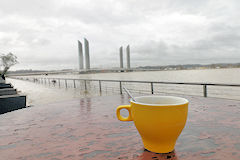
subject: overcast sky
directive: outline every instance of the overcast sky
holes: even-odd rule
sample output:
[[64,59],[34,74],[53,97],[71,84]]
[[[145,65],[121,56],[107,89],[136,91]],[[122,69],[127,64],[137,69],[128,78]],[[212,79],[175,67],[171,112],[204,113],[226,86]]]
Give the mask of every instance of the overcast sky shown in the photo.
[[78,63],[77,40],[83,41],[84,36],[88,39],[90,46],[90,55],[91,67],[115,67],[119,66],[119,47],[123,45],[124,51],[124,66],[126,66],[126,47],[129,43],[131,52],[131,66],[182,64],[204,64],[224,62],[225,63],[233,63],[240,62],[240,0],[175,0],[0,0],[0,53],[4,53],[13,52],[18,58],[19,64],[12,69],[60,69],[67,68],[78,69]]

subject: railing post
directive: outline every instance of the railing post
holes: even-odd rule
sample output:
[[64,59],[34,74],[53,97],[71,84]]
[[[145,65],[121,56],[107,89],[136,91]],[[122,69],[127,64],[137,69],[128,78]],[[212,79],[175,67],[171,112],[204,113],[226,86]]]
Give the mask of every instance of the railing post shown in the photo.
[[203,91],[204,97],[207,97],[207,85],[203,85]]
[[46,78],[44,80],[46,85]]
[[99,81],[99,88],[100,94],[102,92],[101,83],[100,79]]
[[50,86],[50,79],[48,77],[48,83]]
[[60,88],[60,77],[58,80],[59,86]]
[[87,89],[87,87],[86,80],[84,80],[85,88],[85,92]]
[[65,79],[65,86],[67,89],[67,79]]
[[75,79],[73,80],[74,88],[76,88]]
[[153,82],[151,82],[151,93],[154,94],[153,86]]
[[120,94],[122,94],[122,82],[120,80]]

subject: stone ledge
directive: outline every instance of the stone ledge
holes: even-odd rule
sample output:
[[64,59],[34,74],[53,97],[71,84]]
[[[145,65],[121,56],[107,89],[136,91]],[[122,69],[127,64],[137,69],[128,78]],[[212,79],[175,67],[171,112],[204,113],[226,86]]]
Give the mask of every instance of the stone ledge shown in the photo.
[[0,96],[7,95],[12,95],[17,94],[17,93],[16,89],[12,88],[2,88],[4,89],[0,89]]
[[12,85],[9,83],[0,83],[0,89],[5,88],[12,88]]
[[1,114],[12,111],[23,108],[27,107],[26,106],[26,96],[24,95],[20,95],[17,94],[13,95],[8,95],[0,96],[0,114]]

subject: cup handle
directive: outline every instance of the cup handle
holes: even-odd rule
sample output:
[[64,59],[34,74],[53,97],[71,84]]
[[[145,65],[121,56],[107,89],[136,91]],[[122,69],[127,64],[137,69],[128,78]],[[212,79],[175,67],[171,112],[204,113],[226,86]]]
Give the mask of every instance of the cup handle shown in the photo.
[[[133,119],[131,113],[131,106],[129,105],[120,105],[119,107],[118,105],[116,112],[117,118],[121,121],[133,121]],[[130,116],[126,117],[121,116],[120,111],[122,109],[127,109],[129,113],[129,115]]]

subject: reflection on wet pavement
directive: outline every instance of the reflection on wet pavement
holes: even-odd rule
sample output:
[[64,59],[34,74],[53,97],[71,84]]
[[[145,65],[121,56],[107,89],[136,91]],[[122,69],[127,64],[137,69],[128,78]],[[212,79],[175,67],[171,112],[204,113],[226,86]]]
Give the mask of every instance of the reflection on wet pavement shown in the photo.
[[213,159],[211,160],[226,159],[237,160],[240,156],[240,136],[239,132],[240,128],[240,109],[239,111],[240,101],[227,100],[211,98],[184,96],[190,101],[188,118],[186,126],[179,138],[175,147],[175,151],[167,154],[158,154],[150,152],[144,149],[141,138],[132,122],[122,122],[118,121],[115,114],[115,110],[118,105],[127,104],[129,100],[127,96],[120,95],[114,96],[107,96],[83,98],[44,105],[35,105],[37,106],[11,112],[1,115],[0,127],[0,159],[18,159],[23,160],[42,159],[47,160],[66,159],[68,160],[77,159],[132,159],[143,160],[147,159],[162,160],[198,160]]

